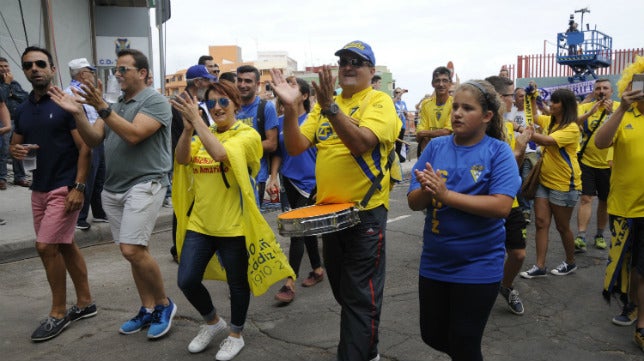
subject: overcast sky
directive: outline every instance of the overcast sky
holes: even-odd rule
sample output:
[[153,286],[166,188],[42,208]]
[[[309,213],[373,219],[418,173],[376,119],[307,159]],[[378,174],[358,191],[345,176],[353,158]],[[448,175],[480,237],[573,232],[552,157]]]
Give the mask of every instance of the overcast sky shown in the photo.
[[[334,64],[337,60],[333,53],[351,40],[361,40],[371,44],[378,65],[386,65],[393,74],[397,85],[410,90],[403,98],[411,108],[426,93],[431,92],[431,70],[452,60],[461,81],[497,74],[502,64],[515,64],[517,55],[542,54],[545,42],[547,53],[555,53],[556,34],[567,29],[569,16],[576,10],[588,7],[591,12],[584,15],[584,23],[613,37],[613,49],[644,48],[644,0],[573,0],[569,1],[553,0],[531,1],[503,0],[478,1],[382,0],[265,1],[253,0],[224,1],[202,0],[173,0],[172,17],[166,24],[166,72],[171,73],[195,64],[199,56],[207,53],[209,45],[237,45],[241,47],[244,62],[257,59],[257,51],[287,51],[289,56],[297,61],[299,70],[311,65]],[[575,14],[575,20],[581,24],[580,14]]]

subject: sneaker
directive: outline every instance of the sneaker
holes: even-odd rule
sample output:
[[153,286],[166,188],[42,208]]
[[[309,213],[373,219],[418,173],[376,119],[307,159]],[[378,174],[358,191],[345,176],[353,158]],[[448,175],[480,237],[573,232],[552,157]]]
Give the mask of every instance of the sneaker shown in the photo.
[[6,190],[7,188],[7,184],[6,180],[2,179],[0,179],[0,190]]
[[373,358],[368,361],[380,361],[380,355],[378,354]]
[[528,271],[524,271],[519,274],[523,278],[529,279],[541,277],[545,277],[547,274],[547,269],[546,267],[542,268],[537,267],[539,266],[533,265]]
[[0,218],[0,225],[5,225],[7,223],[6,220]]
[[575,264],[567,264],[564,260],[559,266],[552,270],[551,269],[551,274],[559,276],[564,276],[573,273],[577,268]]
[[624,326],[630,326],[634,324],[637,320],[638,316],[638,307],[634,303],[629,302],[623,306],[622,314],[613,317],[612,322],[617,325]]
[[584,238],[579,236],[574,239],[575,248],[575,253],[583,253],[587,251],[587,248],[586,243]]
[[520,298],[519,297],[519,293],[517,290],[500,286],[499,291],[501,295],[505,298],[512,313],[519,315],[524,315],[524,307]]
[[175,315],[177,310],[177,306],[168,297],[169,304],[166,306],[160,305],[156,305],[151,317],[150,327],[147,334],[148,338],[154,339],[159,338],[165,335],[171,328],[172,320]]
[[140,331],[141,329],[150,325],[152,317],[152,313],[148,312],[145,307],[141,307],[137,315],[128,321],[123,324],[119,330],[120,334],[132,334]]
[[236,337],[229,336],[225,339],[224,339],[220,345],[220,348],[216,355],[215,359],[219,361],[224,361],[233,359],[241,350],[244,346],[244,342],[243,337],[236,338]]
[[198,353],[203,351],[210,343],[219,332],[224,330],[227,328],[227,324],[223,318],[220,318],[216,324],[212,325],[207,324],[202,326],[199,332],[195,338],[189,343],[188,349],[190,353]]
[[90,229],[91,225],[85,220],[78,220],[77,222],[76,229],[82,230],[85,231]]
[[108,219],[105,217],[94,217],[92,221],[95,223],[109,223]]
[[643,351],[644,351],[644,328],[638,328],[640,329],[636,329],[634,336],[634,341],[639,348]]
[[289,303],[293,301],[295,294],[294,290],[285,285],[284,285],[275,296],[275,299],[281,302],[285,303]]
[[318,274],[312,271],[313,272],[310,272],[308,277],[302,282],[302,286],[305,287],[311,287],[322,281],[324,278],[324,273],[320,274]]
[[172,202],[171,198],[167,197],[169,198],[165,198],[163,202],[163,207],[168,208],[172,208]]
[[32,342],[39,342],[48,340],[53,338],[60,334],[69,324],[70,320],[66,317],[59,319],[49,316],[47,319],[43,320],[38,328],[32,333],[31,338]]
[[596,235],[594,239],[595,243],[595,247],[599,249],[605,249],[607,248],[607,244],[603,236],[604,235]]
[[96,304],[92,303],[82,309],[75,305],[70,308],[67,313],[67,317],[69,318],[70,322],[76,321],[81,319],[93,317],[97,314],[97,309]]

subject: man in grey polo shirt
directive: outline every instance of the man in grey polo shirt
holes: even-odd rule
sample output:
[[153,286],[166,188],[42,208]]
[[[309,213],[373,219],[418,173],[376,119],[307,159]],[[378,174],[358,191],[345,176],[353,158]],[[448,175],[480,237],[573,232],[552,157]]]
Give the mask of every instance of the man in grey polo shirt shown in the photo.
[[[106,161],[106,176],[102,198],[104,208],[107,214],[113,236],[123,255],[129,262],[142,305],[137,315],[122,325],[119,332],[123,334],[134,333],[149,325],[148,338],[159,338],[169,331],[177,306],[166,296],[159,266],[148,250],[148,241],[169,184],[167,174],[171,167],[170,139],[171,107],[164,97],[147,86],[149,74],[148,58],[138,50],[128,49],[119,52],[116,66],[117,76],[123,95],[112,108],[103,100],[100,84],[97,88],[90,82],[82,82],[81,91],[74,90],[75,98],[57,88],[50,91],[50,96],[63,108],[74,114],[79,132],[87,144],[93,147],[104,141]],[[90,105],[97,109],[100,117],[93,126],[89,123],[82,108],[81,103]]]

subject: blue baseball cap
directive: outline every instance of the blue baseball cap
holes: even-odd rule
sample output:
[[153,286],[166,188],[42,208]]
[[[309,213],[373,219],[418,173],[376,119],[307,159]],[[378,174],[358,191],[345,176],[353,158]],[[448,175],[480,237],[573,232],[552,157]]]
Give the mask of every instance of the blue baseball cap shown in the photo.
[[200,78],[203,78],[216,81],[217,79],[216,77],[209,73],[205,65],[196,65],[189,67],[186,73],[186,79],[189,80]]
[[335,56],[340,56],[344,53],[351,53],[359,55],[362,58],[368,61],[373,65],[375,65],[375,56],[370,46],[366,43],[362,41],[357,40],[351,42],[347,44],[341,49],[335,52]]

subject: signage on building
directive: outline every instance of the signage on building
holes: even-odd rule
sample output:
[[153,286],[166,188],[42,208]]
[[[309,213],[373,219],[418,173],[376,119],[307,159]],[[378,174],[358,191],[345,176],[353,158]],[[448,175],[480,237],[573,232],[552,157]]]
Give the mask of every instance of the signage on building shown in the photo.
[[99,36],[96,37],[97,59],[97,66],[102,67],[112,67],[116,66],[117,55],[120,50],[127,49],[135,49],[143,52],[151,60],[151,55],[149,49],[149,39],[145,37],[121,37]]

